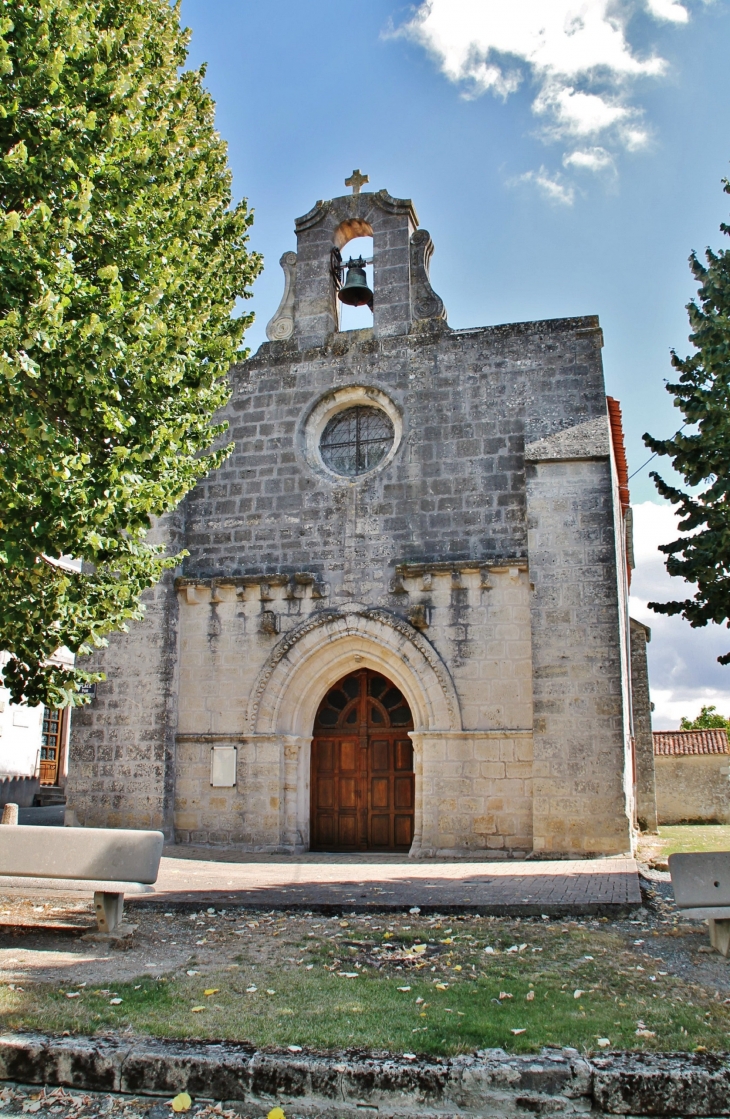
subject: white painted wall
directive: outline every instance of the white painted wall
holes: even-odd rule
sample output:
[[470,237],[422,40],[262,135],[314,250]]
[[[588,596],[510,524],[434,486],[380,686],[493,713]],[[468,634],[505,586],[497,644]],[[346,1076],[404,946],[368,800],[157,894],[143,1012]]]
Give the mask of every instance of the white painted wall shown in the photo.
[[[0,778],[11,776],[36,776],[39,771],[40,754],[44,706],[30,707],[26,705],[15,705],[10,702],[10,692],[0,685]],[[65,649],[60,649],[52,660],[62,663],[73,664],[73,656]],[[0,670],[9,658],[9,654],[0,651]]]
[[[18,706],[10,702],[10,692],[5,688],[0,686],[0,777],[11,776],[33,776],[37,773],[40,753],[43,712],[43,705],[32,708],[25,705]],[[0,653],[0,666],[5,664],[9,658],[7,653]]]

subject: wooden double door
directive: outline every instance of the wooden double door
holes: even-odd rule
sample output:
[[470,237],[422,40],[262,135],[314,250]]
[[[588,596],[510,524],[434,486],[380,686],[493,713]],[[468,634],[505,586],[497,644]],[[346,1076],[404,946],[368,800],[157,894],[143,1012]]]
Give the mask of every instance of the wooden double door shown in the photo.
[[401,692],[386,677],[364,668],[340,680],[327,694],[319,708],[315,721],[311,766],[311,847],[315,850],[340,851],[376,850],[407,851],[412,844],[414,827],[414,791],[413,746],[407,732],[413,729],[411,712]]

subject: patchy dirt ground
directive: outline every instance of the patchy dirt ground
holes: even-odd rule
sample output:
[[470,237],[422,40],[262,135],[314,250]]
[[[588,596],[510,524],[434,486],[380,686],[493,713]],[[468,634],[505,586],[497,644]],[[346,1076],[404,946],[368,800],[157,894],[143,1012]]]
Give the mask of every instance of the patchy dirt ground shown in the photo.
[[296,1044],[323,1050],[352,1045],[403,1051],[418,1044],[421,1051],[448,1054],[496,1044],[512,1051],[532,1051],[545,1043],[580,1047],[730,1048],[730,962],[710,949],[706,926],[682,919],[673,904],[668,876],[648,869],[643,880],[645,905],[630,918],[526,919],[447,914],[421,915],[416,907],[404,913],[324,915],[309,912],[208,907],[204,909],[129,907],[129,918],[139,923],[130,941],[117,944],[85,938],[94,926],[90,903],[0,899],[0,1015],[7,1029],[30,1028],[74,1033],[121,1032],[177,1037],[228,1038],[265,1046]]
[[[304,912],[256,911],[228,908],[194,910],[180,905],[166,911],[146,905],[126,907],[127,918],[139,926],[128,942],[112,943],[85,938],[95,930],[92,901],[30,899],[0,895],[0,983],[109,984],[128,982],[143,975],[158,976],[197,970],[201,973],[246,967],[307,967],[301,951],[302,942],[335,936],[346,940],[337,918]],[[616,930],[632,955],[689,982],[730,994],[730,961],[711,950],[705,924],[683,920],[674,904],[669,874],[648,870],[641,881],[647,904],[632,917],[613,920],[579,919],[554,919],[537,923],[548,928]],[[382,935],[397,929],[410,933],[423,922],[417,915],[407,913],[347,917],[359,927],[359,939],[366,928]],[[464,933],[471,931],[482,937],[487,930],[517,929],[520,919],[438,915],[427,919],[429,924],[457,923]],[[368,944],[360,943],[366,955]],[[527,928],[533,921],[521,922]]]

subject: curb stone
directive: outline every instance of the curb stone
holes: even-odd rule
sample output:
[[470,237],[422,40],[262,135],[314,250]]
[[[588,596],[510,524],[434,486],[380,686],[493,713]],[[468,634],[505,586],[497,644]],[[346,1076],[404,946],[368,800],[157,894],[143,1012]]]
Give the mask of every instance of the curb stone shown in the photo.
[[346,1052],[330,1054],[271,1052],[236,1043],[142,1039],[59,1037],[34,1033],[0,1035],[0,1080],[98,1091],[169,1097],[185,1090],[194,1098],[211,1098],[261,1113],[277,1103],[296,1116],[351,1119],[368,1114],[384,1119],[397,1116],[440,1119],[454,1114],[504,1119],[531,1115],[713,1117],[730,1116],[730,1060],[729,1055],[620,1053],[586,1059],[573,1049],[544,1049],[539,1055],[511,1056],[499,1049],[483,1050],[465,1057],[407,1059],[401,1056]]

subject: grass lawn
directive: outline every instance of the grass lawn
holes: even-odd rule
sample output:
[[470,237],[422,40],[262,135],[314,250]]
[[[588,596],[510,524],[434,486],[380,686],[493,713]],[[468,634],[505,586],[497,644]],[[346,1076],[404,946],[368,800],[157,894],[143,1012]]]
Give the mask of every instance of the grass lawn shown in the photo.
[[[687,936],[701,942],[698,929],[664,918],[661,930],[634,922],[513,920],[470,916],[433,919],[395,916],[339,919],[313,916],[246,913],[205,918],[220,930],[221,949],[214,964],[200,964],[193,953],[183,968],[155,978],[145,976],[109,987],[40,983],[0,987],[0,1012],[3,1028],[91,1034],[108,1032],[247,1041],[257,1046],[300,1046],[315,1049],[359,1048],[446,1055],[500,1046],[511,1052],[535,1051],[544,1045],[572,1046],[587,1051],[600,1049],[598,1039],[608,1039],[611,1048],[729,1050],[730,1042],[730,990],[723,960],[721,990],[711,990],[675,973],[663,958]],[[153,917],[164,929],[184,923],[183,915],[168,915],[166,927],[160,914]]]
[[670,854],[679,853],[721,851],[730,851],[730,825],[709,825],[683,825],[661,826],[658,835],[643,835],[640,840],[638,856],[649,862],[666,860]]

